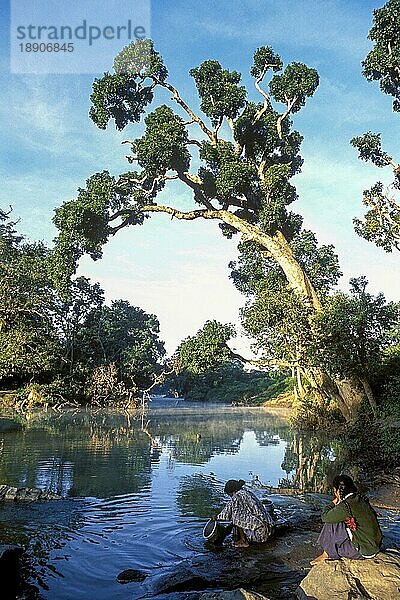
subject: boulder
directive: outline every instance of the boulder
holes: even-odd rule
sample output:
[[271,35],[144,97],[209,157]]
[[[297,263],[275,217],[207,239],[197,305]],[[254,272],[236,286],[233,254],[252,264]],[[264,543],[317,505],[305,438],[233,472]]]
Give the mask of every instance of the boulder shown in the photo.
[[22,424],[18,421],[14,419],[10,418],[0,418],[0,433],[4,433],[8,432],[19,431],[23,429]]
[[246,590],[255,590],[266,597],[293,598],[295,591],[309,566],[309,562],[315,555],[314,543],[320,529],[320,499],[284,496],[274,494],[273,498],[277,528],[277,535],[266,544],[243,549],[231,548],[228,542],[221,548],[209,548],[208,552],[150,572],[148,577],[140,584],[143,596],[155,597],[159,600],[198,600],[207,593],[211,594],[222,593],[221,590]]
[[310,572],[301,583],[297,591],[297,599],[302,600],[341,600],[349,598],[353,600],[393,600],[400,597],[400,553],[394,550],[390,550],[385,553],[379,553],[374,559],[360,560],[354,560],[346,559],[325,561],[314,566]]
[[[159,569],[156,573],[152,574],[141,584],[144,596],[155,597],[160,600],[194,599],[203,598],[205,593],[216,593],[221,590],[251,589],[268,596],[283,598],[293,598],[296,589],[304,575],[304,571],[315,552],[312,542],[317,535],[309,532],[294,532],[289,539],[284,537],[254,548],[238,549],[225,546],[221,550],[194,557]],[[193,595],[179,596],[183,593]]]

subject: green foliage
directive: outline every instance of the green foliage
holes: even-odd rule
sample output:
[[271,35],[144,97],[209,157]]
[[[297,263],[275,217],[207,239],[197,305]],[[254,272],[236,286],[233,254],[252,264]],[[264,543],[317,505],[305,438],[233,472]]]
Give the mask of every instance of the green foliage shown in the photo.
[[392,252],[393,248],[400,250],[400,206],[384,191],[382,182],[378,182],[368,190],[364,190],[363,203],[368,209],[363,220],[356,218],[353,219],[354,227],[358,235],[382,248],[387,252]]
[[278,113],[273,110],[266,111],[261,117],[256,120],[257,113],[261,111],[262,105],[248,102],[246,106],[235,122],[235,139],[244,147],[246,157],[255,160],[261,157],[264,152],[268,151],[272,152],[279,143],[279,139],[276,124]]
[[146,107],[153,99],[153,90],[154,84],[151,78],[148,85],[142,85],[146,79],[155,77],[162,81],[166,79],[168,73],[158,53],[154,51],[153,44],[150,40],[139,40],[122,49],[115,59],[114,64],[115,74],[105,73],[103,77],[95,80],[91,97],[92,105],[89,114],[94,123],[101,129],[106,129],[110,119],[114,119],[117,130],[123,130],[128,123],[138,122],[144,112]]
[[[86,182],[86,188],[79,188],[77,199],[66,202],[60,207],[55,210],[55,216],[53,220],[59,232],[51,259],[53,276],[58,289],[66,294],[71,277],[75,273],[79,258],[86,253],[96,260],[102,257],[102,247],[106,242],[111,232],[109,221],[110,212],[124,209],[127,201],[126,192],[116,185],[115,179],[106,171],[92,175]],[[144,218],[142,214],[130,211],[129,216],[129,223],[142,223]]]
[[114,69],[117,74],[126,74],[131,77],[144,79],[154,77],[163,82],[169,74],[159,54],[154,50],[154,46],[151,40],[145,39],[134,42],[125,47],[117,56],[114,61]]
[[[122,300],[112,302],[111,307],[104,305],[104,294],[98,284],[93,284],[82,276],[68,283],[68,295],[60,295],[54,286],[52,268],[57,258],[42,244],[30,244],[15,232],[13,225],[4,212],[0,212],[0,381],[2,386],[21,387],[23,396],[31,403],[34,397],[44,402],[83,399],[91,400],[91,389],[89,382],[100,366],[106,374],[110,371],[110,377],[96,377],[97,384],[107,380],[114,392],[125,382],[130,390],[146,387],[151,383],[153,374],[159,370],[159,363],[165,352],[163,343],[159,339],[159,325],[156,317]],[[101,210],[104,204],[103,199],[112,195],[108,186],[100,198],[94,197],[92,206]],[[64,213],[58,217],[67,219],[71,216]],[[82,192],[82,205],[88,197]]]
[[227,345],[230,338],[236,334],[232,325],[223,325],[215,321],[208,321],[195,335],[184,340],[176,351],[183,368],[177,376],[171,378],[173,389],[179,394],[192,401],[198,401],[254,403],[263,401],[285,389],[286,384],[282,382],[282,378],[276,378],[276,374],[244,371],[237,358]]
[[317,357],[329,373],[342,377],[354,375],[365,378],[368,372],[370,377],[378,367],[382,359],[383,352],[392,342],[391,331],[398,318],[398,307],[392,303],[387,304],[383,294],[379,294],[375,297],[366,291],[367,281],[364,276],[350,281],[351,285],[350,294],[339,292],[332,296],[325,305],[323,311],[315,316],[314,321],[315,332],[317,336]]
[[85,327],[81,328],[77,336],[78,347],[76,361],[88,367],[94,368],[103,365],[115,364],[121,378],[132,382],[138,387],[143,388],[148,386],[151,381],[151,376],[157,369],[157,364],[165,353],[164,344],[158,339],[159,325],[157,318],[137,307],[131,306],[128,301],[118,300],[112,302],[110,307],[103,305],[91,317]]
[[185,368],[190,372],[196,374],[203,373],[221,363],[226,362],[231,355],[231,351],[227,345],[230,338],[235,336],[235,330],[233,326],[228,324],[224,325],[215,321],[207,321],[203,327],[194,336],[186,338],[180,345],[177,352],[180,360]]
[[319,83],[319,77],[316,70],[308,67],[302,63],[295,62],[288,65],[282,75],[275,75],[272,79],[269,86],[272,97],[277,101],[287,104],[288,100],[293,102],[292,111],[294,113],[299,111],[305,104],[307,97],[311,97],[314,93]]
[[239,110],[244,106],[246,97],[246,87],[238,85],[241,79],[241,75],[235,71],[230,72],[222,68],[219,62],[214,60],[207,60],[198,67],[190,70],[190,75],[194,78],[201,101],[200,108],[211,120],[215,126],[225,117],[233,119],[237,117]]
[[[282,272],[261,247],[251,242],[239,244],[240,253],[238,261],[230,263],[231,277],[237,289],[250,298],[242,312],[243,325],[246,331],[256,339],[258,347],[269,360],[276,360],[278,364],[288,364],[300,361],[304,364],[309,363],[309,351],[313,344],[313,333],[310,326],[309,316],[301,301],[290,289]],[[293,236],[291,245],[295,256],[304,269],[321,298],[325,298],[335,285],[341,275],[337,257],[332,246],[318,246],[315,235],[311,231],[303,230]]]
[[302,230],[298,235],[294,236],[291,246],[294,254],[308,276],[314,287],[318,292],[321,299],[325,298],[337,284],[342,275],[340,268],[339,261],[333,245],[324,245],[318,246],[318,242],[314,233],[309,230]]
[[250,199],[251,197],[256,203],[256,198],[260,196],[260,189],[257,185],[256,171],[255,166],[237,156],[231,143],[221,141],[217,147],[208,142],[202,142],[200,152],[200,158],[205,161],[207,168],[202,167],[199,172],[200,176],[207,181],[207,186],[205,190],[208,197],[215,197],[221,205],[229,205],[230,198],[244,196]]
[[385,462],[391,466],[398,466],[400,457],[400,378],[398,374],[400,365],[400,350],[399,348],[397,371],[384,383],[382,394],[381,418],[379,423],[378,436]]
[[249,405],[257,405],[276,397],[292,388],[291,379],[273,372],[245,371],[240,364],[228,360],[200,373],[195,373],[186,369],[173,380],[171,385],[174,391],[189,401],[196,402],[210,402]]
[[296,409],[291,418],[291,426],[299,429],[303,431],[311,431],[326,430],[336,426],[341,422],[341,416],[340,412],[335,404],[331,402],[318,402],[311,393],[307,393],[296,406]]
[[54,295],[49,274],[49,252],[42,243],[33,244],[27,243],[15,231],[5,212],[0,212],[0,380],[14,378],[18,383],[40,374],[44,377],[57,366],[61,358],[61,347],[51,317],[51,310],[54,299]]
[[116,128],[120,130],[124,129],[129,122],[138,122],[146,106],[152,101],[153,93],[150,87],[140,88],[132,77],[125,74],[113,74],[105,73],[101,79],[96,79],[93,85],[93,92],[91,96],[92,107],[90,108],[89,115],[95,124],[101,129],[105,129],[111,119],[114,119]]
[[392,159],[387,153],[383,151],[381,143],[381,135],[367,131],[364,135],[353,138],[350,143],[359,150],[359,158],[365,161],[370,161],[378,167],[383,167],[388,165]]
[[133,146],[133,150],[136,152],[138,164],[144,169],[145,173],[151,176],[164,175],[169,169],[174,170],[180,173],[188,170],[190,162],[190,154],[186,146],[188,136],[182,119],[176,115],[168,106],[162,105],[145,118],[146,131],[142,138],[138,139]]
[[373,25],[369,33],[369,38],[374,44],[373,48],[362,63],[364,76],[370,81],[379,80],[381,91],[394,97],[393,106],[393,111],[400,111],[400,4],[399,0],[389,0],[383,7],[373,11],[374,16]]
[[257,49],[254,54],[253,59],[253,65],[250,72],[253,77],[262,79],[269,68],[276,72],[282,70],[283,64],[279,55],[274,53],[273,49],[268,46],[264,46]]
[[286,368],[300,360],[303,364],[307,362],[306,348],[311,339],[311,334],[307,315],[299,299],[288,290],[285,282],[274,280],[272,274],[258,285],[257,293],[252,302],[248,302],[242,312],[242,324],[248,334],[255,338],[257,348],[262,351],[262,357]]
[[[356,233],[365,239],[373,242],[387,252],[391,252],[394,248],[400,251],[400,206],[392,192],[398,192],[400,188],[400,170],[393,160],[391,156],[382,149],[380,134],[368,132],[365,135],[353,138],[350,143],[358,149],[360,159],[370,161],[378,167],[392,166],[394,176],[393,182],[384,192],[382,183],[378,182],[368,190],[364,191],[363,204],[368,208],[363,220],[357,218],[353,220]],[[375,44],[363,63],[364,69],[363,73],[368,80],[379,80],[382,91],[394,97],[393,110],[400,111],[400,0],[389,0],[383,7],[374,11],[374,23],[370,32],[369,37]]]

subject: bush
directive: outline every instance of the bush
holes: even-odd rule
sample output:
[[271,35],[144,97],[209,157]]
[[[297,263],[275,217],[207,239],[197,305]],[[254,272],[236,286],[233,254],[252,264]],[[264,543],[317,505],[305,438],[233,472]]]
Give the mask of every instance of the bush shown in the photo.
[[393,377],[387,383],[383,391],[383,397],[381,407],[381,418],[378,425],[378,433],[381,450],[386,463],[390,466],[399,464],[400,456],[400,377]]
[[343,421],[341,414],[337,407],[331,402],[320,402],[316,400],[313,394],[310,391],[307,395],[295,404],[295,413],[291,420],[291,424],[292,426],[301,430],[313,430],[326,429],[329,427],[336,426]]

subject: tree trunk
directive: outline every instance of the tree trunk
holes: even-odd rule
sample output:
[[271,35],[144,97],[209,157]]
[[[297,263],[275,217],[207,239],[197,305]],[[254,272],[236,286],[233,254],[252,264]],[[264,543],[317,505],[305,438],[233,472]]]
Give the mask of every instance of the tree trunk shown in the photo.
[[371,387],[369,382],[365,378],[361,378],[361,382],[363,386],[365,393],[367,397],[374,416],[375,418],[377,415],[378,409],[376,401]]
[[[255,226],[243,221],[228,211],[220,211],[223,221],[233,226],[244,234],[245,238],[257,242],[268,250],[272,257],[282,269],[290,287],[302,300],[311,317],[313,313],[320,311],[322,307],[313,285],[294,255],[289,243],[281,232],[277,231],[273,236],[269,236]],[[314,368],[304,371],[314,390],[321,397],[325,399],[330,397],[335,400],[340,411],[347,422],[353,421],[357,416],[364,395],[363,388],[355,378],[335,379],[320,369]]]
[[222,220],[244,234],[245,238],[254,241],[258,243],[268,250],[272,257],[279,265],[283,271],[290,287],[304,301],[307,306],[316,311],[321,309],[321,304],[315,291],[307,275],[296,259],[288,242],[282,233],[278,231],[272,236],[261,231],[258,227],[248,223],[230,212],[220,210],[219,213]]
[[305,394],[301,378],[301,374],[300,367],[298,366],[296,367],[297,387],[300,398],[304,398]]
[[351,422],[356,418],[362,401],[364,396],[360,383],[356,380],[351,378],[341,379],[333,378],[325,372],[317,367],[304,369],[304,373],[311,386],[317,395],[324,399],[333,398],[335,401],[342,415],[347,422]]

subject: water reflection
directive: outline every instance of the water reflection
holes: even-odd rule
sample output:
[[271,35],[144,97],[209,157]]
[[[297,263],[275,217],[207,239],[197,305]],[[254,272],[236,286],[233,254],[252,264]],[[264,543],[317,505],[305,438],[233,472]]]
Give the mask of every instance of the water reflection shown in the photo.
[[180,511],[183,516],[197,517],[201,519],[209,519],[211,515],[216,514],[221,508],[224,502],[224,498],[223,485],[216,480],[215,476],[209,476],[201,474],[195,474],[186,476],[182,478],[177,492],[177,501]]
[[325,491],[330,474],[337,471],[341,453],[340,444],[325,438],[304,435],[290,430],[285,419],[259,409],[205,408],[152,409],[146,416],[146,427],[142,430],[140,418],[130,415],[89,412],[33,415],[23,432],[0,434],[0,482],[16,486],[40,487],[62,494],[65,499],[57,502],[2,506],[0,510],[0,543],[24,543],[31,560],[32,576],[44,599],[69,600],[74,597],[84,600],[116,600],[135,597],[134,583],[128,589],[116,583],[116,574],[125,568],[136,568],[150,572],[174,560],[192,555],[193,551],[204,551],[201,532],[205,519],[217,512],[224,502],[223,483],[232,477],[279,487],[294,487],[311,491]]
[[326,493],[330,488],[333,477],[342,469],[345,453],[345,449],[340,441],[334,442],[325,435],[305,434],[293,431],[288,442],[282,467],[286,473],[286,477],[281,481],[280,486],[295,488],[309,492]]

